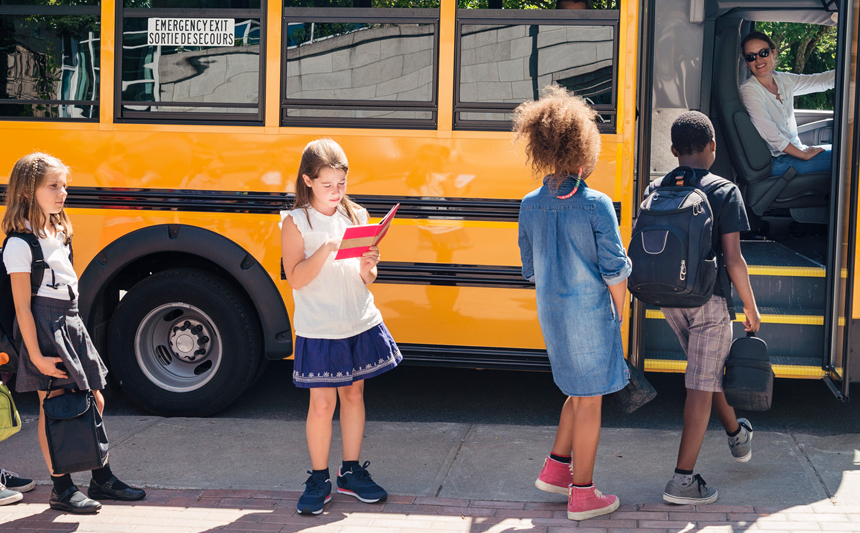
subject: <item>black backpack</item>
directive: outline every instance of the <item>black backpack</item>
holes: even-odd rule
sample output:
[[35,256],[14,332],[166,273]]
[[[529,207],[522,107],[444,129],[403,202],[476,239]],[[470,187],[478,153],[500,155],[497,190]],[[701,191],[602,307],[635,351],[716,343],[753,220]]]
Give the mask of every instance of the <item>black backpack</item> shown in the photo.
[[[638,217],[634,225],[628,253],[634,267],[628,281],[628,288],[634,296],[645,303],[660,307],[687,308],[699,307],[707,303],[713,294],[718,272],[721,276],[726,297],[732,316],[731,291],[725,269],[712,249],[712,232],[714,228],[714,215],[706,194],[731,182],[717,176],[687,167],[678,167],[663,178],[660,184],[643,200]],[[683,185],[676,184],[682,177]]]
[[[4,263],[0,260],[0,352],[6,353],[9,357],[9,361],[5,364],[0,366],[0,371],[14,373],[17,369],[21,339],[13,337],[13,325],[15,317],[15,309],[11,286],[11,280]],[[47,267],[38,238],[34,233],[19,233],[13,232],[8,234],[3,242],[3,247],[0,251],[0,259],[2,258],[2,251],[11,237],[19,237],[29,244],[32,256],[31,271],[31,298],[36,295],[42,283],[44,272]]]

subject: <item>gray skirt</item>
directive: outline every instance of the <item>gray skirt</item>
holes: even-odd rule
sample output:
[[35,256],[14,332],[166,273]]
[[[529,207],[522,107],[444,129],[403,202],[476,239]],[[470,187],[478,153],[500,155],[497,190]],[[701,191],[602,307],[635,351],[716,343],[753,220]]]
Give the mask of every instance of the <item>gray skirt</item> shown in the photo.
[[[37,296],[32,299],[31,307],[36,326],[38,342],[43,356],[50,357],[61,357],[68,379],[53,379],[52,388],[76,388],[80,390],[102,390],[106,384],[107,369],[92,343],[79,314],[76,300],[62,300]],[[21,354],[16,381],[16,390],[21,393],[48,389],[50,378],[40,372],[30,359],[28,350],[22,341]],[[16,320],[15,327],[15,334],[19,334]]]

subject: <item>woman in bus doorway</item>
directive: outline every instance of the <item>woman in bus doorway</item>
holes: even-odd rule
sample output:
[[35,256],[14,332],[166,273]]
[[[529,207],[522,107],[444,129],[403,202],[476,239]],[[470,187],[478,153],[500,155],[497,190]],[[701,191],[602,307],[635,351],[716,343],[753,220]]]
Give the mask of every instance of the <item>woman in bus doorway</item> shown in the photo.
[[294,322],[296,341],[293,380],[296,386],[310,389],[310,404],[306,429],[312,469],[297,507],[300,514],[319,514],[331,497],[331,484],[328,466],[333,414],[339,397],[343,452],[343,462],[337,473],[337,492],[353,496],[366,504],[385,500],[388,493],[373,481],[367,469],[369,462],[360,465],[359,460],[365,423],[364,381],[394,368],[403,359],[374,302],[373,297],[366,286],[376,280],[379,249],[374,245],[360,257],[334,260],[347,226],[367,223],[367,212],[346,196],[348,161],[342,148],[331,139],[319,139],[308,144],[303,151],[296,183],[296,198],[293,210],[282,213],[282,249],[283,265],[295,302]]
[[548,87],[538,101],[524,103],[515,110],[514,126],[518,140],[522,140],[534,174],[545,176],[541,187],[525,196],[519,212],[519,242],[524,276],[536,285],[537,312],[555,382],[568,397],[563,407],[554,445],[535,484],[541,490],[568,495],[568,518],[582,520],[613,512],[620,504],[615,495],[603,495],[595,488],[592,477],[600,433],[602,396],[625,388],[629,376],[623,353],[620,331],[631,264],[623,248],[613,204],[609,197],[588,187],[584,180],[596,169],[601,143],[595,119],[597,114],[580,98],[559,87]]
[[831,167],[831,145],[807,146],[800,141],[794,110],[794,96],[824,91],[833,88],[835,83],[835,71],[806,75],[775,71],[776,59],[776,46],[772,39],[764,33],[755,31],[747,35],[741,42],[742,55],[753,76],[746,80],[740,88],[740,95],[754,126],[771,149],[772,161],[771,176],[782,176],[791,166],[800,174],[829,172]]

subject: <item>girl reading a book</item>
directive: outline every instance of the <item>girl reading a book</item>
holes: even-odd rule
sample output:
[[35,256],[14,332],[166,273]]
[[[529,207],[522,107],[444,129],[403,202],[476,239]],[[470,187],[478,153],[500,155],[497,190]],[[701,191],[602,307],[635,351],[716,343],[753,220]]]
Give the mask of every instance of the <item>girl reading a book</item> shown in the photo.
[[544,177],[542,186],[524,197],[519,214],[519,243],[524,276],[535,283],[538,320],[544,337],[555,383],[568,398],[563,407],[555,442],[536,483],[539,489],[568,495],[568,519],[581,520],[613,512],[619,505],[619,498],[596,491],[592,477],[600,434],[602,396],[623,389],[628,381],[628,370],[624,360],[620,330],[626,302],[626,281],[632,269],[622,244],[612,200],[607,195],[589,188],[585,180],[595,170],[600,151],[600,136],[595,120],[597,114],[582,98],[571,95],[564,88],[552,86],[545,89],[539,100],[522,104],[515,110],[514,128],[535,174]]
[[367,223],[367,212],[346,196],[348,161],[343,149],[331,139],[319,139],[309,143],[303,150],[296,182],[295,202],[292,210],[282,212],[281,235],[283,265],[295,302],[294,323],[296,339],[293,379],[296,386],[311,389],[306,431],[312,467],[297,507],[300,514],[319,514],[331,497],[331,484],[328,467],[334,411],[339,398],[344,461],[337,472],[337,492],[353,496],[367,504],[387,499],[387,492],[373,481],[367,470],[368,463],[359,464],[365,422],[364,381],[394,368],[403,359],[366,286],[376,279],[379,250],[375,245],[358,257],[335,260],[346,227]]

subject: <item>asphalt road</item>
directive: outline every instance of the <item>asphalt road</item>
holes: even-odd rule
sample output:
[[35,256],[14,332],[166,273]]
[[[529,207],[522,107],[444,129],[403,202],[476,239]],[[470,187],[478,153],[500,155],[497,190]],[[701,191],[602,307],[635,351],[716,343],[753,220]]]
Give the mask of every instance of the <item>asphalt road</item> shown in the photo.
[[[365,390],[368,420],[402,422],[443,422],[547,426],[556,424],[564,397],[555,386],[550,373],[436,368],[404,365],[369,381]],[[751,420],[756,430],[794,432],[820,436],[844,434],[860,434],[860,383],[852,386],[853,401],[839,402],[821,380],[778,379],[775,383],[772,410],[764,413],[740,413]],[[292,364],[289,360],[271,363],[261,379],[234,404],[216,417],[245,418],[295,421],[305,419],[309,393],[293,386],[291,380]],[[659,392],[656,399],[635,413],[627,415],[605,410],[603,420],[605,428],[680,429],[685,394],[682,375],[647,373],[647,377]],[[111,415],[130,415],[147,414],[117,390],[108,397],[107,408]],[[22,414],[37,415],[38,409],[35,393],[17,395],[16,401]],[[711,429],[718,429],[716,419],[712,418]]]

